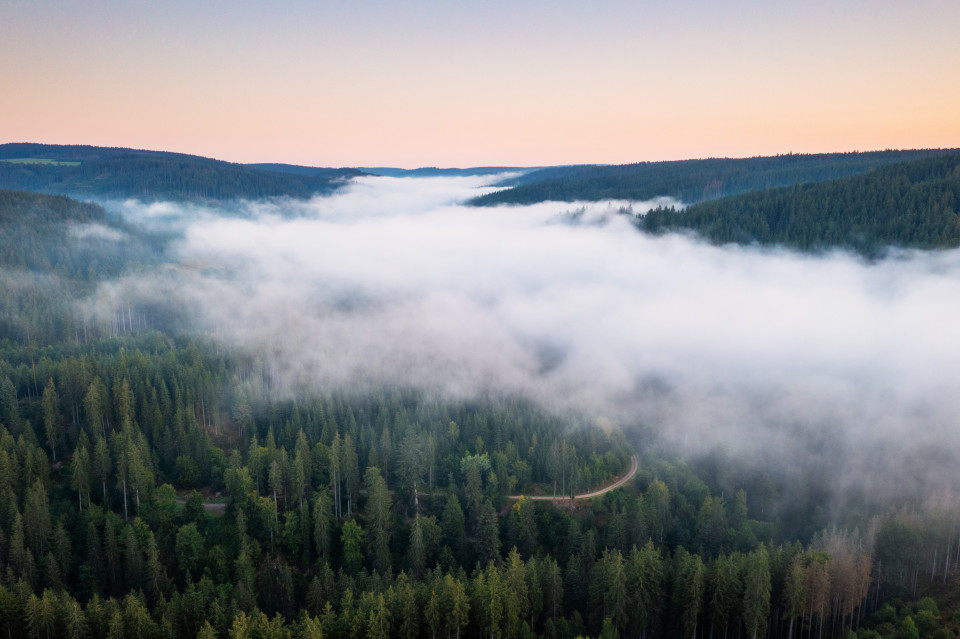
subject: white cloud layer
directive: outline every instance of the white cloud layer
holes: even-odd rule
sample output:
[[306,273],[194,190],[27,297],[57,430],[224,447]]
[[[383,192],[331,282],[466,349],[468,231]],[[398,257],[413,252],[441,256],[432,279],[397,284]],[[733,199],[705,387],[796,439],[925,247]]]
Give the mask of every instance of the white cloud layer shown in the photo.
[[[956,449],[960,391],[960,252],[908,253],[873,264],[843,253],[814,257],[781,250],[710,246],[685,236],[647,237],[616,209],[631,203],[547,203],[524,207],[472,208],[460,205],[485,183],[479,178],[416,179],[360,178],[342,193],[305,202],[246,203],[241,217],[191,210],[178,219],[187,232],[175,251],[183,265],[141,285],[197,310],[199,325],[225,340],[265,355],[277,377],[291,388],[325,388],[363,384],[407,384],[469,397],[482,392],[521,392],[557,409],[576,408],[623,423],[639,420],[694,453],[718,445],[764,457],[815,456],[819,446],[837,447],[850,461],[843,483],[881,483],[891,455],[922,460],[927,451]],[[907,483],[929,483],[943,467],[936,465],[916,470]],[[161,205],[158,214],[171,219],[180,215],[174,205]],[[650,204],[632,203],[635,213]]]
[[71,236],[78,239],[93,239],[104,240],[114,242],[119,242],[127,237],[124,233],[113,228],[99,224],[83,223],[81,224],[71,224],[68,229]]

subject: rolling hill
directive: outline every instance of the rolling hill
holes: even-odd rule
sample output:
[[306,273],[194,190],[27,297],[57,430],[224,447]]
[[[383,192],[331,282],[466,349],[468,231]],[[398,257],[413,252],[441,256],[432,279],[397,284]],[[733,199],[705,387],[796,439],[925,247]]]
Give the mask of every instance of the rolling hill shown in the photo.
[[667,195],[688,204],[706,201],[745,192],[853,176],[883,166],[958,151],[932,150],[889,151],[800,155],[794,154],[736,159],[716,158],[606,166],[589,165],[553,167],[535,171],[501,183],[503,190],[475,198],[471,203],[480,206],[507,204],[529,204],[542,201],[596,201],[606,199],[646,200]]
[[782,245],[803,250],[847,249],[874,257],[890,246],[924,249],[953,248],[960,246],[960,154],[948,154],[884,167],[852,177],[751,192],[693,205],[684,209],[656,209],[639,218],[640,227],[651,233],[684,230],[692,230],[714,243]]
[[326,169],[310,175],[273,171],[191,155],[156,151],[72,145],[50,145],[18,143],[0,145],[0,188],[68,195],[79,198],[104,200],[136,198],[146,201],[171,200],[224,200],[287,196],[301,198],[333,191],[345,180],[362,173],[351,169]]

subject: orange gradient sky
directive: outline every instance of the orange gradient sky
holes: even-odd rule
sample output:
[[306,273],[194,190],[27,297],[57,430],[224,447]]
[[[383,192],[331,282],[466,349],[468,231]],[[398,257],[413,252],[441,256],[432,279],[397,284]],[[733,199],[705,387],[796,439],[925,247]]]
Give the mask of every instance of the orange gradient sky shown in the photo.
[[960,1],[845,0],[693,2],[586,2],[571,0],[488,0],[477,4],[440,0],[328,2],[167,1],[162,3],[13,1],[0,4],[0,142],[70,143],[172,150],[240,162],[279,162],[323,166],[449,166],[614,163],[699,157],[929,147],[960,147]]

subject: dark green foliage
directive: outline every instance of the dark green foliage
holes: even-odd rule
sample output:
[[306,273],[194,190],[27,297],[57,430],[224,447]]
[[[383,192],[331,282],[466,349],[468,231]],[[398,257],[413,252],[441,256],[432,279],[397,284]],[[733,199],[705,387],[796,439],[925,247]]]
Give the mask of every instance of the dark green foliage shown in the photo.
[[332,169],[310,174],[279,172],[183,154],[115,148],[26,144],[0,144],[0,159],[31,158],[45,158],[79,161],[77,165],[0,162],[0,188],[45,192],[90,198],[109,199],[137,198],[146,201],[198,199],[203,200],[251,199],[267,197],[286,196],[304,198],[334,190],[343,179],[362,174],[358,171]]
[[532,172],[501,184],[507,189],[476,198],[471,202],[476,205],[527,204],[548,200],[565,201],[614,199],[645,200],[666,196],[691,204],[745,192],[827,180],[859,174],[877,167],[945,154],[944,150],[916,150],[802,155],[794,154],[738,159],[718,158],[662,162],[651,162],[613,166],[582,166],[554,167]]
[[[45,344],[70,340],[77,341],[90,339],[98,329],[76,306],[75,298],[89,292],[99,282],[147,264],[155,264],[163,253],[166,239],[156,236],[148,236],[111,218],[103,208],[94,204],[76,202],[65,197],[15,191],[0,190],[0,292],[0,338],[26,342],[33,340]],[[148,317],[146,307],[133,311],[129,306],[113,321],[112,332],[129,332],[135,326],[144,327]],[[42,428],[45,422],[39,421],[36,425]]]
[[[409,389],[385,388],[372,393],[322,392],[292,396],[272,391],[264,363],[246,353],[127,319],[111,329],[79,323],[69,309],[83,288],[135,266],[136,250],[105,272],[90,272],[54,255],[71,255],[65,221],[113,227],[102,209],[57,197],[0,193],[15,241],[3,237],[2,276],[19,284],[0,287],[0,473],[0,633],[7,636],[280,637],[643,636],[871,637],[867,624],[889,635],[943,636],[958,629],[949,605],[931,600],[882,607],[891,596],[912,596],[919,583],[949,584],[957,573],[958,508],[952,503],[857,513],[860,533],[836,530],[813,534],[827,522],[811,495],[803,500],[775,468],[743,468],[739,460],[714,452],[691,462],[661,450],[655,439],[638,427],[605,433],[587,416],[556,413],[517,396],[452,401]],[[955,178],[930,179],[946,159],[865,174],[865,184],[888,171],[906,199],[915,189],[941,188]],[[627,468],[632,452],[642,459],[636,479],[599,499],[551,503],[508,495],[560,496],[601,487]]]
[[78,202],[65,197],[0,189],[0,268],[35,272],[34,279],[40,280],[56,275],[74,280],[87,281],[118,275],[131,264],[155,261],[161,247],[159,238],[146,238],[142,233],[115,220],[100,205]]
[[277,163],[251,163],[244,166],[259,170],[313,177],[324,177],[332,179],[343,179],[360,176],[369,175],[371,174],[360,169],[348,168],[337,168],[315,167]]
[[890,246],[927,249],[960,247],[960,155],[952,154],[880,168],[855,177],[749,193],[691,206],[683,210],[655,209],[639,219],[639,227],[653,233],[691,229],[713,243],[774,244],[806,250],[845,248],[873,257]]
[[[424,167],[413,169],[404,169],[389,167],[362,167],[358,170],[374,175],[396,177],[429,177],[452,176],[472,176],[491,175],[503,173],[528,172],[532,169],[521,167],[490,167],[452,168]],[[302,167],[287,165],[254,165],[259,167],[292,172],[312,172],[316,170],[311,167]]]

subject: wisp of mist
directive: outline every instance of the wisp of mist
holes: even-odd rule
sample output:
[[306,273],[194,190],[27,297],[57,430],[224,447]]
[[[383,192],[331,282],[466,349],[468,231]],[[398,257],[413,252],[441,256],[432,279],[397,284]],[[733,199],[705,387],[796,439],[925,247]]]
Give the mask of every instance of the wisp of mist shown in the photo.
[[403,385],[468,398],[491,393],[522,394],[558,411],[573,410],[617,424],[639,424],[693,456],[720,447],[743,458],[789,469],[829,463],[836,489],[882,490],[904,495],[957,479],[957,416],[960,412],[960,252],[903,253],[872,263],[842,252],[815,256],[778,249],[710,245],[686,235],[649,236],[637,230],[622,206],[639,213],[658,203],[560,203],[482,208],[464,206],[468,198],[487,191],[495,178],[361,178],[336,194],[306,201],[247,202],[240,214],[163,204],[152,217],[134,202],[125,206],[129,219],[179,225],[184,237],[175,247],[177,266],[104,287],[100,299],[136,292],[195,310],[198,329],[264,357],[279,383],[294,391]]

